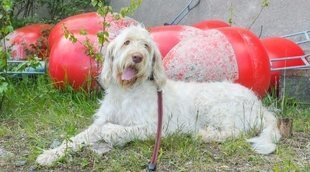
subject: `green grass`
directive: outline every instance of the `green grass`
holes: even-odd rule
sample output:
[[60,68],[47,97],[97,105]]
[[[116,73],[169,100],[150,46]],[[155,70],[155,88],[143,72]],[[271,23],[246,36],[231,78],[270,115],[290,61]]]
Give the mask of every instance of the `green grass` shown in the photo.
[[[62,91],[55,89],[46,78],[41,77],[37,79],[29,79],[13,80],[12,85],[5,99],[0,115],[0,146],[16,155],[8,159],[4,159],[0,157],[0,171],[28,171],[32,169],[47,171],[139,171],[143,169],[151,156],[153,148],[154,140],[142,141],[134,141],[125,145],[124,147],[117,147],[105,155],[101,156],[97,155],[86,148],[84,148],[79,152],[67,154],[64,158],[51,167],[40,167],[35,162],[36,157],[42,152],[42,149],[47,149],[54,140],[61,141],[79,132],[88,126],[92,121],[92,115],[99,106],[98,101],[102,96],[99,92],[88,94],[84,92],[75,92],[69,89]],[[224,143],[204,143],[200,140],[186,135],[176,134],[163,139],[159,159],[159,171],[258,171],[262,170],[287,171],[306,171],[310,170],[309,162],[310,152],[309,142],[310,138],[310,108],[306,106],[300,106],[295,100],[295,103],[288,103],[286,108],[288,116],[294,119],[294,137],[281,140],[276,152],[269,156],[258,155],[252,151],[250,146],[245,141],[244,137],[225,141]],[[16,161],[26,160],[26,164],[21,166],[16,166]],[[275,98],[266,100],[266,104],[271,104],[275,102]]]

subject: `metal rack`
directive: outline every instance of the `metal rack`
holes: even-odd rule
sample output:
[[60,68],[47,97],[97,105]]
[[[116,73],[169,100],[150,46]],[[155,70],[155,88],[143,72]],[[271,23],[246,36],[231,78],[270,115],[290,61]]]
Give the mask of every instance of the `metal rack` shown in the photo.
[[[270,59],[271,72],[272,71],[280,71],[296,69],[302,70],[306,69],[310,69],[310,54],[305,54],[307,55],[300,56],[284,57],[280,58]],[[293,41],[297,44],[302,45],[306,45],[304,44],[310,43],[310,30],[307,30],[303,31],[286,35],[285,35],[281,37],[289,39]],[[293,60],[300,60],[305,64],[303,65],[296,66],[282,67],[273,67],[273,64],[277,62],[283,62],[285,63]]]
[[[47,65],[45,61],[40,61],[40,63],[36,68],[30,67],[26,67],[24,70],[20,71],[4,71],[0,72],[0,74],[6,74],[12,76],[32,75],[41,75],[46,73]],[[27,62],[28,61],[22,60],[8,60],[7,62],[7,66],[9,66],[11,68]]]
[[301,39],[302,40],[294,41],[298,44],[304,44],[310,42],[310,30],[306,30],[304,31],[295,33],[282,36],[285,38],[293,39],[297,37]]
[[165,23],[164,25],[174,25],[179,23],[189,12],[200,4],[200,0],[191,0],[181,12],[177,15],[173,21],[169,23]]
[[[310,54],[305,55],[301,56],[285,57],[277,59],[270,59],[271,72],[272,71],[278,71],[294,69],[310,69]],[[304,64],[304,65],[295,66],[283,67],[273,67],[273,63],[277,62],[284,61],[284,63],[288,61],[297,60],[299,59],[302,60]]]

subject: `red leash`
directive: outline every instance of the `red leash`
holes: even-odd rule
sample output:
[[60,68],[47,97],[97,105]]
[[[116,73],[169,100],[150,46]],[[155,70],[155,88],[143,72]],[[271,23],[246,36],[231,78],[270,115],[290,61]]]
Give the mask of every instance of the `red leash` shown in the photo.
[[161,91],[157,91],[157,95],[158,113],[158,120],[157,131],[155,140],[155,144],[151,160],[149,164],[148,165],[147,170],[151,172],[152,171],[156,171],[157,160],[160,146],[161,135],[162,131],[163,111],[162,91],[160,90]]

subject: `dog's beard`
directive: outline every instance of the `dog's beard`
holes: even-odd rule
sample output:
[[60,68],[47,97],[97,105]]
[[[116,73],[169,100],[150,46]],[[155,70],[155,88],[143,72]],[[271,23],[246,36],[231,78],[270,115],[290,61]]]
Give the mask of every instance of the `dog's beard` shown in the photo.
[[[119,85],[124,88],[128,88],[133,86],[140,82],[144,81],[147,77],[147,71],[148,67],[149,67],[145,57],[143,57],[143,60],[139,63],[134,63],[131,58],[131,56],[129,57],[121,57],[121,59],[127,59],[124,61],[120,61],[119,65],[117,67],[116,76],[116,80]],[[129,54],[131,53],[126,53]]]

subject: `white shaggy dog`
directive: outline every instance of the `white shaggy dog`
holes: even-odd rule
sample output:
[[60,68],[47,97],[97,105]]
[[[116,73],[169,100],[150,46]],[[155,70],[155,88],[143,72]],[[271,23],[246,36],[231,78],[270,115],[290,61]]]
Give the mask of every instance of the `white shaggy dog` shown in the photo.
[[275,143],[280,139],[280,135],[274,115],[266,109],[252,91],[238,84],[226,82],[202,83],[174,81],[167,79],[162,64],[160,53],[147,30],[140,26],[132,26],[123,30],[108,46],[101,78],[106,91],[106,95],[101,103],[101,106],[95,115],[95,119],[92,125],[84,131],[72,138],[69,142],[64,141],[60,146],[54,149],[44,151],[37,159],[37,162],[42,165],[50,165],[55,161],[64,155],[67,149],[76,150],[83,145],[92,145],[100,140],[110,146],[117,145],[122,145],[135,139],[139,139],[144,140],[156,134],[157,118],[157,89],[163,90],[163,136],[178,132],[191,134],[197,136],[201,136],[204,141],[222,141],[230,137],[235,137],[242,133],[252,129],[256,129],[262,133],[258,136],[248,140],[252,145],[255,151],[262,154],[268,154],[274,151],[276,147]]

